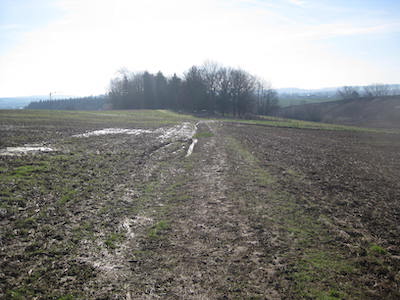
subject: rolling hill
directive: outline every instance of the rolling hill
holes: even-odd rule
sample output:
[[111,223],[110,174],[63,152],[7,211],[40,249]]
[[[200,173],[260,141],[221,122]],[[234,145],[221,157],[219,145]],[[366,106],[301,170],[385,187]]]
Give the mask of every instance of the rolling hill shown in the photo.
[[375,128],[400,128],[400,96],[388,96],[390,97],[370,98],[362,98],[350,100],[344,100],[328,102],[299,105],[282,108],[278,114],[283,117],[314,121],[318,121],[330,123],[368,127]]

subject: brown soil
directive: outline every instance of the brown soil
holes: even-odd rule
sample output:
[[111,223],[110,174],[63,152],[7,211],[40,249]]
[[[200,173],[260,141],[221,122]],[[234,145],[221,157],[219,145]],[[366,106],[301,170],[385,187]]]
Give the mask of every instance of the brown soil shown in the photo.
[[198,141],[191,156],[185,158],[191,139],[161,140],[154,134],[131,136],[121,134],[83,138],[54,139],[55,152],[0,158],[1,184],[0,299],[398,299],[400,295],[400,203],[400,141],[397,135],[265,127],[212,121],[201,121],[198,125]]

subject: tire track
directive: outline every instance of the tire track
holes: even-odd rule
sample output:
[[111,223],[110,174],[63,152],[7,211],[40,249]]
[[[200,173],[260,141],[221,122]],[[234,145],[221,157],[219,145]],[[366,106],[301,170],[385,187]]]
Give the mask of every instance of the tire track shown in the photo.
[[168,238],[169,247],[162,249],[159,254],[169,270],[157,270],[172,281],[168,286],[159,286],[158,290],[156,280],[153,293],[163,298],[172,299],[222,299],[258,297],[273,299],[280,299],[279,295],[272,286],[271,282],[274,271],[266,262],[265,251],[244,210],[246,205],[243,199],[238,199],[231,197],[229,192],[233,187],[229,179],[229,172],[232,162],[228,160],[226,138],[219,133],[220,122],[202,122],[198,124],[199,131],[208,131],[213,133],[212,137],[200,140],[192,158],[195,165],[191,172],[192,180],[185,188],[190,195],[190,199],[184,202],[170,217],[175,220]]

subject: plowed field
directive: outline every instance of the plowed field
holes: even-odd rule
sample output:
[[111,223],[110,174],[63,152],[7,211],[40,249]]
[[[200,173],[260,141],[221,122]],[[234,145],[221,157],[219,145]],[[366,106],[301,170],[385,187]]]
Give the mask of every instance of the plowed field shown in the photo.
[[219,120],[203,120],[166,111],[56,112],[36,111],[0,111],[0,299],[325,299],[400,299],[400,135],[395,132],[390,133],[352,128],[274,120],[255,122]]

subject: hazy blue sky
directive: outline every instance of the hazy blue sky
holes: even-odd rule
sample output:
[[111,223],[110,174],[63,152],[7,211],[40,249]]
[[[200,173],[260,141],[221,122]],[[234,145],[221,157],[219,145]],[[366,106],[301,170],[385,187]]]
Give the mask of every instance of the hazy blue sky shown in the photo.
[[193,64],[200,64],[206,60],[213,60],[229,66],[240,67],[271,82],[274,87],[314,88],[347,85],[361,85],[373,83],[400,83],[400,0],[335,0],[141,0],[0,0],[0,97],[55,93],[74,95],[86,95],[104,93],[107,89],[109,81],[122,66],[134,71],[148,70],[153,73],[162,70],[167,76],[175,72],[181,74]]

